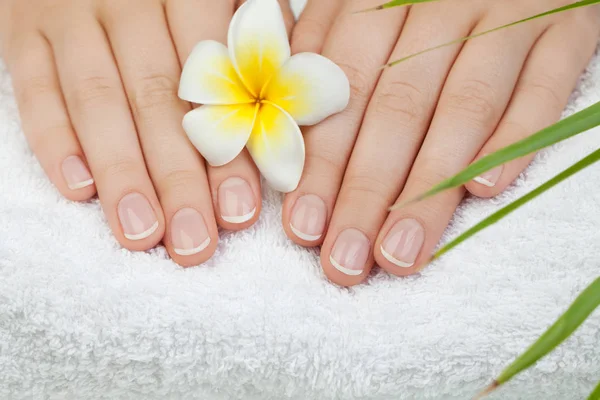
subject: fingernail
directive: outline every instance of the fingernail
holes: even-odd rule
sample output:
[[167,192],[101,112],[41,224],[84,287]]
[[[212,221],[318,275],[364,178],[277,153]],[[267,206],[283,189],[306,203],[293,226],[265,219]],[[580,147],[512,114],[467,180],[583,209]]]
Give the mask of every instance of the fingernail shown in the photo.
[[238,177],[232,177],[222,182],[218,190],[218,200],[221,216],[224,221],[231,223],[240,224],[252,219],[256,211],[256,206],[253,191],[246,181]]
[[297,199],[292,211],[290,225],[292,232],[299,238],[306,241],[315,241],[321,238],[325,227],[326,219],[326,207],[324,202],[317,195],[305,195]]
[[424,240],[424,230],[420,223],[413,219],[403,219],[395,224],[389,232],[382,243],[381,250],[382,255],[390,262],[399,267],[406,268],[412,267],[422,247]]
[[74,155],[66,158],[62,164],[62,169],[63,175],[68,186],[72,190],[77,190],[92,185],[94,181],[88,168],[80,157]]
[[340,271],[345,274],[354,276],[359,275],[363,272],[365,265],[367,261],[370,249],[370,241],[363,233],[356,229],[351,228],[345,230],[340,233],[333,247],[330,257],[330,261],[333,266]]
[[152,208],[146,197],[138,193],[130,193],[122,198],[118,206],[118,213],[124,233],[125,237],[130,240],[139,240],[147,238],[157,230],[159,224]]
[[190,208],[185,208],[178,211],[173,217],[171,223],[171,238],[173,247],[176,254],[183,256],[187,256],[197,254],[207,248],[210,243],[210,237],[204,220],[201,214],[194,209]]
[[503,166],[498,166],[472,179],[476,182],[488,187],[494,187],[500,177],[502,172]]

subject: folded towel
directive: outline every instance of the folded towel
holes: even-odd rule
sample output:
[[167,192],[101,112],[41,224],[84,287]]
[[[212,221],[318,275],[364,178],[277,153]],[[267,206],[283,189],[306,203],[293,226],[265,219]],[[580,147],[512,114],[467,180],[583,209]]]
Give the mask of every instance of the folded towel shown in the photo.
[[[113,238],[97,201],[80,204],[63,199],[44,175],[22,136],[7,70],[0,67],[0,399],[464,399],[470,397],[539,336],[600,271],[600,164],[585,170],[448,254],[418,276],[401,279],[376,270],[365,284],[347,290],[327,282],[319,266],[317,251],[303,249],[287,240],[280,225],[281,196],[265,189],[263,212],[257,225],[241,233],[223,233],[216,255],[203,266],[185,270],[172,263],[163,248],[135,254],[121,248]],[[596,312],[565,345],[491,397],[497,399],[580,399],[590,392],[600,377],[600,315]],[[491,200],[469,199],[460,207],[443,240],[448,240],[515,198],[521,196],[600,146],[600,128],[543,151],[507,192]],[[600,57],[595,56],[566,109],[566,115],[600,100]]]

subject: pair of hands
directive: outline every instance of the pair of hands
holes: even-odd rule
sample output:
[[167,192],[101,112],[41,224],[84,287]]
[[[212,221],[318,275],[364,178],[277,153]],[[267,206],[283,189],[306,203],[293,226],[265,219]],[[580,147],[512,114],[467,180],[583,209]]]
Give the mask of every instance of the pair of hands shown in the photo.
[[[321,261],[328,278],[342,286],[361,283],[375,262],[394,275],[411,275],[428,259],[466,190],[460,188],[390,213],[387,208],[397,200],[411,198],[467,166],[471,161],[516,141],[556,121],[596,45],[600,31],[600,10],[595,6],[567,12],[423,55],[382,72],[380,65],[447,41],[488,29],[569,3],[565,0],[450,0],[357,15],[352,12],[381,4],[381,0],[311,0],[292,32],[293,18],[286,0],[280,1],[291,37],[292,53],[307,51],[321,53],[342,67],[351,83],[351,99],[347,110],[305,130],[306,160],[303,178],[295,191],[286,195],[283,208],[283,226],[290,239],[303,246],[322,245]],[[69,200],[88,200],[97,192],[111,228],[123,247],[145,251],[162,240],[173,259],[181,265],[196,265],[208,259],[217,247],[218,226],[233,230],[245,229],[258,219],[261,204],[259,175],[246,151],[224,167],[207,167],[184,133],[180,122],[192,106],[176,97],[181,67],[197,41],[211,39],[226,42],[227,27],[237,5],[233,0],[0,0],[0,33],[3,55],[12,75],[24,131],[32,149],[51,180]],[[465,187],[474,195],[492,197],[507,187],[531,160],[524,157],[485,174]]]

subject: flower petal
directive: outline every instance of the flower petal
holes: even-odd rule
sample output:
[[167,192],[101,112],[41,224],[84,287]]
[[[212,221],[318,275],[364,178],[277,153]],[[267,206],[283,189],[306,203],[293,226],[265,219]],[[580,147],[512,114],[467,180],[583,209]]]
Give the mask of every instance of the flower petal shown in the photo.
[[209,105],[200,107],[187,113],[183,121],[183,126],[190,140],[210,165],[219,166],[226,164],[231,161],[242,151],[250,136],[257,113],[257,106],[253,104],[245,104],[241,105]]
[[314,125],[331,115],[341,111],[348,105],[350,94],[350,87],[348,79],[342,69],[327,58],[314,53],[299,53],[290,58],[272,79],[265,91],[265,98],[271,102],[276,104],[288,112],[299,125]]
[[290,56],[290,48],[282,12],[277,0],[247,0],[236,12],[230,24],[228,35],[228,46],[232,62],[239,75],[247,88],[257,99],[260,95],[261,91],[271,77],[285,62]]
[[247,147],[257,166],[271,187],[285,193],[295,190],[300,180],[304,166],[305,154],[304,141],[300,129],[291,116],[277,106],[267,104],[263,104],[260,109]]
[[200,104],[239,104],[253,102],[252,98],[240,80],[229,57],[228,49],[222,44],[216,41],[208,40],[197,43],[184,65],[179,88],[179,97],[184,100]]

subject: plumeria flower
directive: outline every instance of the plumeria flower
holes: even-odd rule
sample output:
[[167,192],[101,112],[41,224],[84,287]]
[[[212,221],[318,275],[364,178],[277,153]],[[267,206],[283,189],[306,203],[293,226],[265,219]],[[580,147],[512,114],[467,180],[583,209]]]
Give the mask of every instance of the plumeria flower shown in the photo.
[[193,144],[211,165],[220,166],[232,161],[246,146],[255,163],[270,186],[281,192],[291,192],[298,186],[305,160],[305,147],[299,125],[314,125],[347,107],[350,92],[348,79],[338,66],[326,58],[314,53],[300,53],[292,56],[281,10],[277,0],[249,0],[237,10],[230,24],[228,35],[228,48],[219,42],[207,40],[197,44],[184,66],[178,96],[187,101],[204,105],[186,114],[182,125]]

